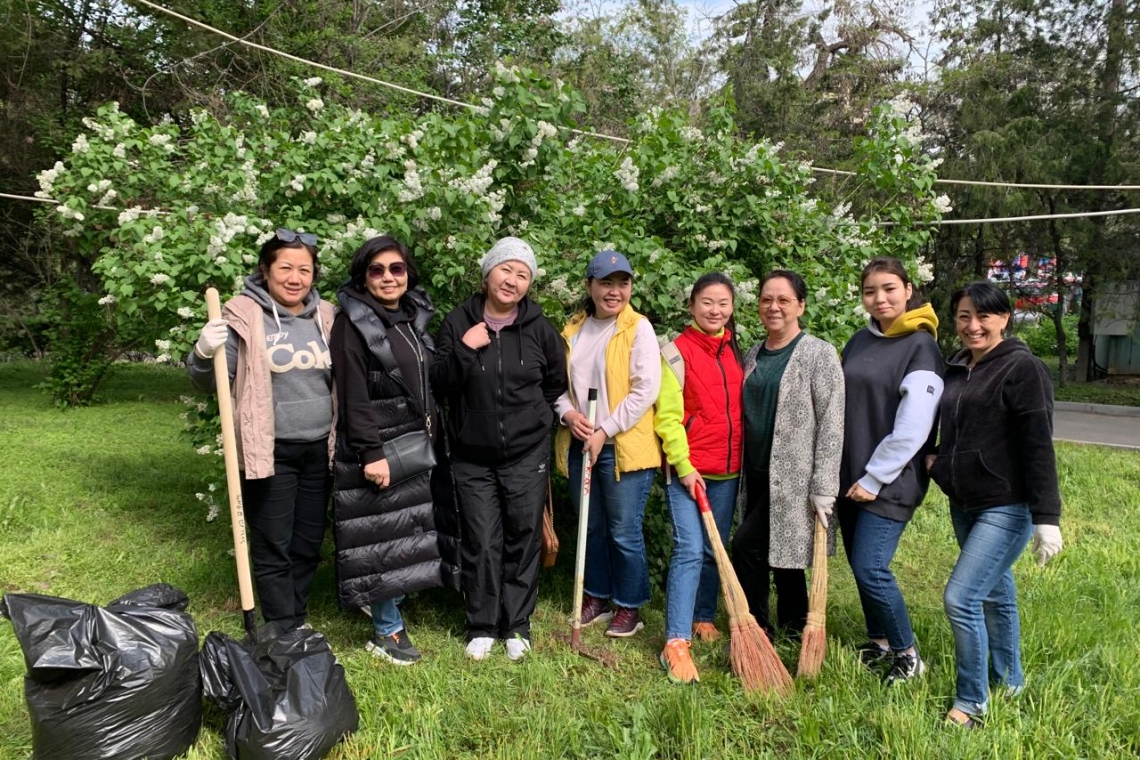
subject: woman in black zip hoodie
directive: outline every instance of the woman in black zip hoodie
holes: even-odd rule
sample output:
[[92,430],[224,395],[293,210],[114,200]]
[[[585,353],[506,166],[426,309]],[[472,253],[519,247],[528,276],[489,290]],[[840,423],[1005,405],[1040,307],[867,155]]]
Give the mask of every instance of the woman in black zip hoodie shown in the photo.
[[465,599],[468,642],[466,655],[475,660],[486,659],[497,640],[504,640],[510,660],[521,660],[531,648],[529,620],[535,608],[542,529],[541,524],[548,475],[551,428],[555,418],[552,405],[568,387],[563,342],[538,305],[526,296],[538,269],[532,248],[519,238],[508,237],[498,241],[482,260],[483,288],[446,316],[437,341],[437,356],[430,375],[435,393],[447,405],[452,467],[461,515],[461,579]]
[[945,376],[945,390],[941,400],[941,434],[936,456],[927,457],[931,477],[949,497],[952,522],[961,553],[945,589],[944,604],[954,634],[956,659],[956,696],[947,720],[963,726],[977,726],[986,710],[988,686],[995,686],[1014,696],[1025,686],[1019,650],[1019,618],[1012,566],[1033,534],[1038,563],[1043,564],[1061,549],[1059,488],[1052,437],[1053,388],[1046,366],[1017,338],[1002,339],[1011,314],[1009,299],[998,287],[986,282],[975,282],[953,293],[951,304],[957,331],[965,348],[950,358]]

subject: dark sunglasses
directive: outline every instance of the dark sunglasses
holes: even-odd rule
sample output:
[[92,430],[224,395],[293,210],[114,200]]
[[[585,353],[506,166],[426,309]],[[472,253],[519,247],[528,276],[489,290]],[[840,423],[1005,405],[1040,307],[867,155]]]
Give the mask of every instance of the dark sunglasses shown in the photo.
[[404,276],[407,272],[407,267],[405,263],[401,262],[394,262],[387,266],[381,263],[376,263],[370,264],[367,268],[368,277],[372,279],[381,279],[387,271],[395,278],[399,278]]
[[313,233],[299,233],[289,229],[279,228],[275,232],[276,238],[286,243],[291,243],[299,240],[303,245],[310,246],[316,246],[317,242],[317,236]]

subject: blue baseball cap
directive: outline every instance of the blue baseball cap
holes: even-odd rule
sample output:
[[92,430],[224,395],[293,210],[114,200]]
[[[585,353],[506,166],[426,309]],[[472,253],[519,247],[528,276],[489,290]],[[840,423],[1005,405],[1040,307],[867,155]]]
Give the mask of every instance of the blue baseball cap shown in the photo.
[[615,273],[622,272],[633,276],[632,268],[628,260],[623,254],[610,250],[597,252],[586,269],[586,279],[600,279],[608,277]]

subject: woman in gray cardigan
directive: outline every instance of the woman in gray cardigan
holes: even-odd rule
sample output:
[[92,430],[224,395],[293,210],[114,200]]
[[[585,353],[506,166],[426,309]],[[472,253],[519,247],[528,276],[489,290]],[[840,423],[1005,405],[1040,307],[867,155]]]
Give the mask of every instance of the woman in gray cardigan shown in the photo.
[[768,332],[765,342],[750,349],[744,360],[744,455],[743,520],[732,542],[732,561],[753,614],[770,635],[774,632],[769,613],[770,578],[774,579],[777,595],[776,624],[797,637],[805,625],[808,608],[805,568],[811,566],[815,519],[819,519],[828,529],[828,553],[834,553],[834,529],[829,520],[839,487],[840,458],[842,451],[845,394],[842,370],[835,347],[802,331],[799,321],[806,307],[806,286],[800,274],[786,270],[772,270],[761,281],[760,316]]

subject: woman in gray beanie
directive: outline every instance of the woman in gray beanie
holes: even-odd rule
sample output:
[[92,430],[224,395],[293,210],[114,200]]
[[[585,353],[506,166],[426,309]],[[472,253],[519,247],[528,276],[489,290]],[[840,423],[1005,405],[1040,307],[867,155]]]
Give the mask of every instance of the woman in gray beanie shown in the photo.
[[497,640],[505,641],[508,658],[520,661],[532,647],[529,620],[536,606],[543,503],[546,491],[554,401],[568,388],[562,339],[536,303],[526,296],[538,270],[534,253],[526,241],[508,236],[495,243],[482,260],[483,288],[447,315],[440,332],[431,377],[436,396],[448,406],[447,430],[461,521],[461,581],[465,599],[469,657],[479,661],[489,656]]

